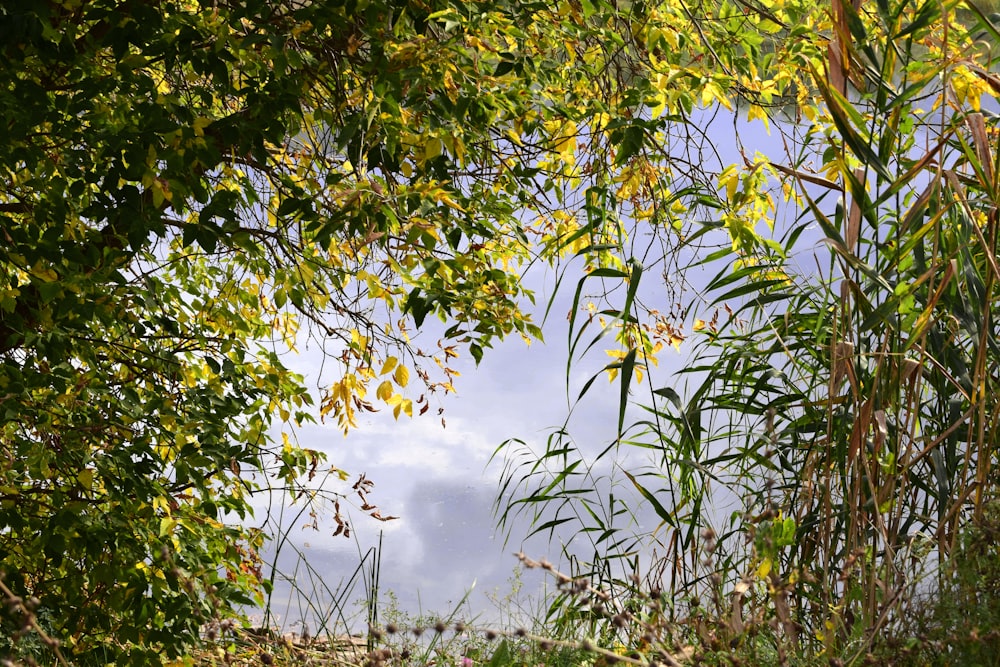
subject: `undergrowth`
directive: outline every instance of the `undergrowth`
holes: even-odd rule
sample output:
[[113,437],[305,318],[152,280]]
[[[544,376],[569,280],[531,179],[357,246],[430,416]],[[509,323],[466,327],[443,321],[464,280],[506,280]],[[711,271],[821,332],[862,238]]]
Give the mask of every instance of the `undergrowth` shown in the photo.
[[[466,595],[447,615],[409,614],[401,610],[390,592],[383,595],[377,622],[361,634],[305,636],[223,622],[205,629],[205,644],[198,653],[168,664],[195,667],[246,665],[376,667],[607,667],[611,665],[670,667],[681,665],[722,666],[840,667],[866,665],[989,666],[1000,662],[1000,503],[966,530],[959,550],[938,570],[935,584],[908,603],[909,610],[881,636],[843,645],[837,655],[821,648],[822,644],[797,636],[774,609],[774,597],[759,583],[744,582],[726,588],[720,572],[706,578],[705,597],[678,600],[635,579],[631,595],[626,603],[591,585],[588,579],[565,575],[549,562],[517,554],[522,568],[543,570],[553,579],[558,595],[564,596],[564,617],[547,620],[536,610],[523,626],[486,627],[476,621]],[[6,618],[17,620],[18,631],[0,639],[0,666],[70,665],[36,613],[40,601],[19,599],[0,581]],[[514,577],[511,593],[495,601],[520,608],[520,578]],[[580,619],[586,615],[590,623],[565,622],[566,618]],[[364,613],[370,616],[373,600],[367,600]],[[710,546],[703,557],[708,564],[712,557]],[[345,619],[344,609],[337,611],[337,619]],[[327,626],[330,631],[338,624],[331,620]]]

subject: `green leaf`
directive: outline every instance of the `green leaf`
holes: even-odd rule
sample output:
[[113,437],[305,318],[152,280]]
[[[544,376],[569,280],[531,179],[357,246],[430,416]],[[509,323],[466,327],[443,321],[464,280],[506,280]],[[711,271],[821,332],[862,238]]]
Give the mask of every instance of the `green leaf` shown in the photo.
[[618,433],[620,438],[622,434],[624,426],[625,414],[629,401],[628,399],[630,390],[631,381],[634,369],[636,353],[636,349],[634,348],[629,350],[620,363],[613,365],[621,368],[620,379],[620,393],[618,423]]

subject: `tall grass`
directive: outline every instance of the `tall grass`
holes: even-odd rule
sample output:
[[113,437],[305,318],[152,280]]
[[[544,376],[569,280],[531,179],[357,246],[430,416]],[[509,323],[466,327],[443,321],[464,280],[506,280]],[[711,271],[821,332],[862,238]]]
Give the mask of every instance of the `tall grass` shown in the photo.
[[[811,86],[820,109],[811,121],[786,134],[786,158],[747,159],[746,171],[719,173],[720,193],[704,193],[717,212],[684,241],[695,266],[716,276],[686,306],[694,355],[676,383],[638,391],[631,382],[636,372],[650,366],[646,347],[623,348],[619,361],[608,366],[622,384],[618,439],[592,458],[582,455],[566,432],[557,433],[537,459],[509,459],[503,490],[515,494],[500,518],[522,509],[534,513],[539,529],[572,525],[595,538],[595,559],[573,574],[593,577],[627,601],[643,593],[627,575],[641,554],[658,544],[657,580],[672,601],[661,612],[678,625],[694,624],[703,644],[768,647],[777,664],[797,658],[862,661],[888,636],[905,634],[926,593],[939,600],[953,596],[955,557],[969,526],[981,526],[998,491],[996,461],[1000,435],[1000,346],[994,314],[1000,270],[997,254],[1000,196],[1000,127],[979,105],[1000,92],[990,53],[970,37],[1000,42],[998,28],[977,5],[965,4],[971,31],[954,20],[957,3],[880,0],[864,4],[833,1],[825,62],[812,68]],[[648,316],[636,297],[644,266],[629,256],[617,306],[602,310],[610,329],[633,330]],[[732,234],[734,216],[748,216],[744,201],[767,201],[789,198],[773,237]],[[633,499],[655,512],[662,524],[649,534],[630,535],[612,518],[633,516]],[[617,486],[594,475],[629,449],[651,453],[648,466],[627,465]],[[570,596],[563,597],[558,617],[568,623],[584,622]],[[630,422],[626,417],[638,406],[646,417]],[[722,245],[710,246],[708,241],[726,231]],[[601,623],[609,638],[617,635],[605,618]],[[703,614],[705,600],[713,600],[712,614]]]

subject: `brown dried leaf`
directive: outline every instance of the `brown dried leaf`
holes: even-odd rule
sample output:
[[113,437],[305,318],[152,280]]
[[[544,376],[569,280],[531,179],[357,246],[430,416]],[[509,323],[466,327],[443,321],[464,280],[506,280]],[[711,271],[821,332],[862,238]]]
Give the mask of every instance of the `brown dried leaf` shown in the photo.
[[968,115],[965,120],[969,128],[971,134],[978,158],[981,164],[988,182],[985,185],[989,188],[995,181],[993,166],[993,156],[984,120],[983,114],[976,112]]

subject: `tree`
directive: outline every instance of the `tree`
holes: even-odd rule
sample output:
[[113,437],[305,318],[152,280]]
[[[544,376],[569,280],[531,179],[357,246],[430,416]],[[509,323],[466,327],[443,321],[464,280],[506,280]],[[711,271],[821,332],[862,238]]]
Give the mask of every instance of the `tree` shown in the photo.
[[[246,526],[251,496],[272,479],[296,493],[319,469],[322,457],[295,444],[294,425],[318,417],[352,429],[359,412],[389,407],[397,417],[430,410],[432,392],[451,390],[449,360],[466,350],[477,361],[495,339],[511,334],[537,339],[541,332],[521,307],[532,296],[519,280],[523,267],[573,254],[585,257],[595,277],[624,275],[612,248],[623,232],[613,202],[626,202],[635,217],[671,228],[698,191],[663,189],[686,170],[648,159],[663,141],[664,119],[646,114],[647,104],[680,116],[742,84],[703,60],[699,44],[673,27],[683,8],[605,3],[460,2],[197,0],[12,0],[0,8],[3,133],[0,202],[0,563],[7,588],[34,606],[34,617],[63,653],[82,663],[151,664],[186,651],[206,624],[228,618],[267,589],[256,552],[266,536]],[[282,360],[306,335],[321,341],[333,366],[318,396]],[[433,315],[448,326],[436,350],[413,347],[408,336]],[[650,64],[668,50],[683,67],[646,76]],[[13,604],[0,624],[9,636],[25,621]]]
[[[450,390],[449,360],[465,347],[477,360],[494,339],[514,332],[536,338],[540,332],[522,311],[518,266],[533,257],[520,211],[537,206],[543,169],[531,162],[570,141],[559,122],[570,112],[546,107],[567,65],[558,28],[535,34],[524,7],[500,4],[488,11],[446,3],[239,1],[225,2],[106,0],[4,3],[0,11],[4,121],[0,202],[0,560],[6,587],[36,603],[35,615],[63,652],[82,662],[153,664],[195,643],[204,624],[234,615],[234,606],[259,599],[265,586],[256,552],[265,536],[232,520],[247,519],[251,495],[272,475],[293,490],[319,468],[321,456],[294,445],[293,425],[317,416],[351,429],[359,412],[388,404],[397,416],[428,411],[433,390]],[[281,359],[306,332],[322,340],[337,368],[324,393],[315,397]],[[410,346],[407,333],[432,315],[450,323],[446,344],[429,353]],[[8,637],[23,621],[12,611],[1,623]]]

